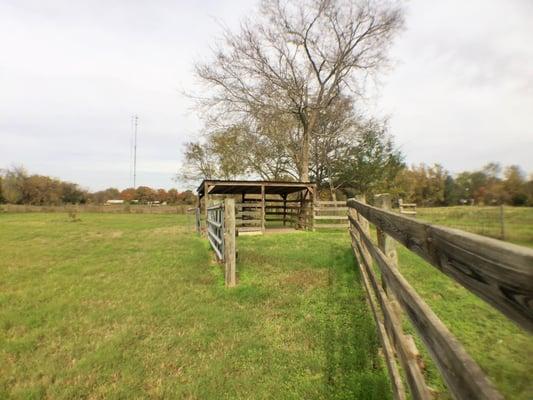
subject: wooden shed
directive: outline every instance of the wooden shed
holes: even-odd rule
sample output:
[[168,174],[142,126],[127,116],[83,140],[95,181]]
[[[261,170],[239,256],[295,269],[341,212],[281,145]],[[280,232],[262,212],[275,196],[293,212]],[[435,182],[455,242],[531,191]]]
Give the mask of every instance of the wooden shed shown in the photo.
[[201,209],[205,220],[207,216],[207,207],[229,196],[235,198],[236,204],[236,227],[240,234],[249,232],[262,233],[270,229],[313,229],[313,210],[316,192],[316,184],[312,182],[253,181],[247,180],[238,181],[228,180],[204,180],[197,189],[198,197],[198,205]]

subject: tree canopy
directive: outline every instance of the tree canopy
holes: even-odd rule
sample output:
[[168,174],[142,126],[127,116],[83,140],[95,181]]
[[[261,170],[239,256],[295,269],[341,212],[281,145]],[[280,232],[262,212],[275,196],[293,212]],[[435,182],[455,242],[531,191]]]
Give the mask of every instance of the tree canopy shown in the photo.
[[[403,25],[402,9],[395,2],[385,1],[311,0],[305,1],[285,0],[263,0],[257,15],[244,21],[237,33],[225,29],[221,43],[215,47],[211,60],[196,65],[196,76],[204,88],[203,92],[194,94],[205,119],[205,130],[201,141],[186,144],[182,180],[219,177],[228,179],[253,174],[264,179],[319,180],[331,188],[343,186],[334,177],[352,178],[346,172],[332,171],[340,165],[335,157],[343,156],[365,143],[383,148],[393,144],[389,135],[383,135],[383,126],[357,112],[355,105],[365,96],[368,79],[379,73],[388,63],[387,52],[394,38]],[[333,145],[343,143],[343,151],[334,151]],[[374,140],[368,142],[369,135],[373,135]]]

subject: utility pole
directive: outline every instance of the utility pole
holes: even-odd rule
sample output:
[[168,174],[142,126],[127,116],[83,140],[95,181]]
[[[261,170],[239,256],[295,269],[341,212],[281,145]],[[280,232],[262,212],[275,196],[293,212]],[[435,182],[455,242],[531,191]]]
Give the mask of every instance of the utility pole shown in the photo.
[[138,116],[134,115],[134,148],[133,173],[133,188],[136,189],[136,165],[137,159],[136,155],[137,151],[137,141],[138,121]]

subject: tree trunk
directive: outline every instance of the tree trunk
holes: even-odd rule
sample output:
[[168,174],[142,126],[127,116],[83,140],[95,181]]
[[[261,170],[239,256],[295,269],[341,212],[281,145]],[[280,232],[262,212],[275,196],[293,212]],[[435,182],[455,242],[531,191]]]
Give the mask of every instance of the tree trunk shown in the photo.
[[301,165],[301,169],[300,167],[301,172],[300,179],[303,182],[309,182],[309,158],[310,146],[309,139],[310,135],[308,130],[304,130],[302,146]]
[[[337,201],[336,192],[336,190],[334,186],[330,180],[328,181],[329,185],[331,197],[332,201]],[[336,208],[336,205],[335,206]]]
[[304,124],[303,130],[302,145],[301,170],[301,175],[300,179],[304,182],[309,182],[309,173],[310,151],[310,144],[313,130],[316,124],[318,117],[318,109],[314,108],[311,113],[308,124]]

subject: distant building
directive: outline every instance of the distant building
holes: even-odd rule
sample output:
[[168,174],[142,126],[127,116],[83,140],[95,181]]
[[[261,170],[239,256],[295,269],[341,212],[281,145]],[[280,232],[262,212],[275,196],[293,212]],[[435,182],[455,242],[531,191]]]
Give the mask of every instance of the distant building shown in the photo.
[[113,205],[124,204],[124,200],[121,200],[118,199],[114,200],[107,200],[105,204],[108,205]]

